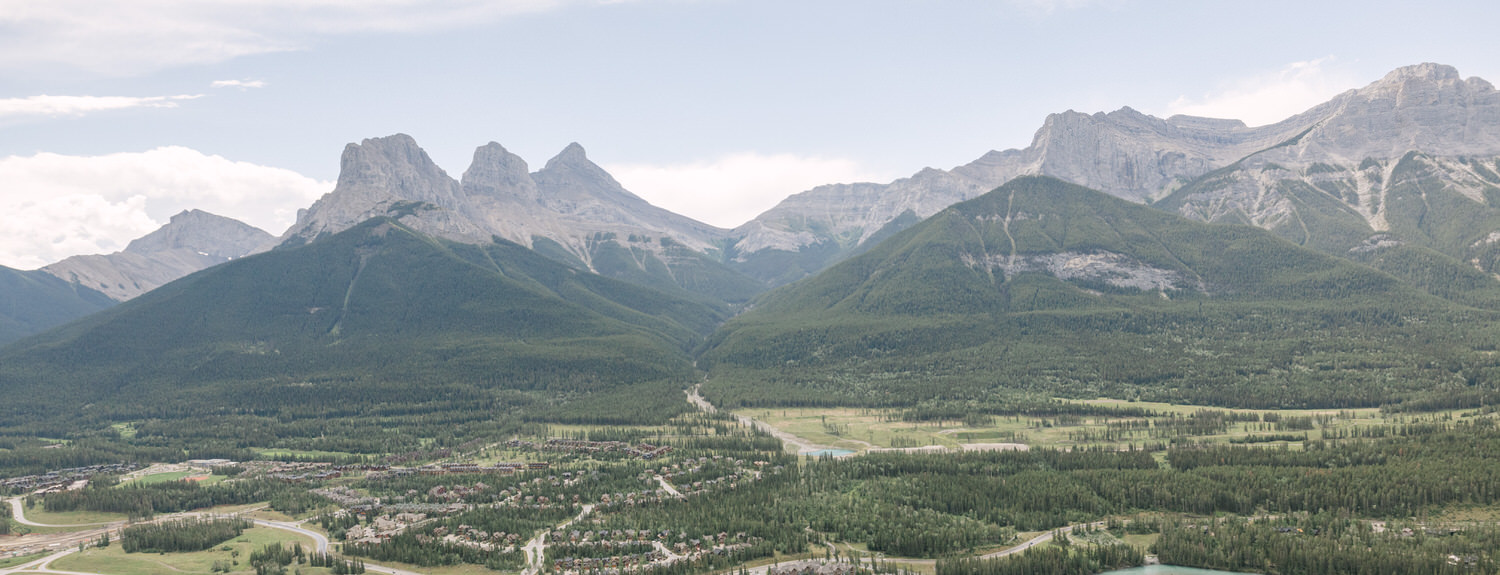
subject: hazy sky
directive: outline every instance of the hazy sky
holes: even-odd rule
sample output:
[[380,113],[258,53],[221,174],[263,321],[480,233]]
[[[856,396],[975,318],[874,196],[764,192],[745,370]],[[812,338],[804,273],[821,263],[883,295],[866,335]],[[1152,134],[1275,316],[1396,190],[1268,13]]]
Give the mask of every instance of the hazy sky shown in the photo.
[[1462,74],[1500,81],[1495,34],[1500,2],[1350,2],[1059,0],[220,0],[0,0],[0,265],[30,269],[72,254],[113,252],[189,207],[239,218],[279,235],[301,209],[332,188],[344,144],[398,132],[410,134],[455,178],[465,170],[475,147],[496,140],[537,167],[575,140],[631,190],[663,207],[724,227],[738,225],[788,195],[822,183],[858,180],[888,181],[928,166],[950,169],[990,150],[1026,146],[1048,113],[1109,111],[1127,106],[1162,116],[1178,113],[1240,118],[1253,125],[1271,123],[1406,65],[1430,61],[1455,65]]

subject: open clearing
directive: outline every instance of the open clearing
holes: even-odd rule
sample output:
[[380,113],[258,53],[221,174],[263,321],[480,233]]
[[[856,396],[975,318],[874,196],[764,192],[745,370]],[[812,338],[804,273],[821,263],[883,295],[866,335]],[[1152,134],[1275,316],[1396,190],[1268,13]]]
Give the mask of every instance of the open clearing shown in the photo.
[[[214,561],[239,561],[231,573],[253,573],[248,560],[251,552],[276,541],[288,546],[299,541],[305,549],[312,551],[314,543],[312,539],[281,530],[265,528],[251,528],[236,538],[205,551],[186,553],[125,553],[117,543],[105,548],[93,548],[59,559],[51,565],[54,570],[101,573],[111,575],[154,575],[166,572],[211,575]],[[310,570],[304,566],[303,573],[323,573],[321,569]],[[231,550],[223,550],[227,546]]]
[[[1491,415],[1462,410],[1417,414],[1382,414],[1378,409],[1322,410],[1251,410],[1115,400],[1089,400],[1074,403],[1149,410],[1155,413],[1153,417],[1081,416],[988,416],[989,426],[971,426],[955,420],[915,422],[901,420],[901,409],[835,408],[754,408],[735,411],[737,416],[747,416],[810,443],[864,453],[893,450],[914,451],[938,451],[1100,447],[1108,449],[1124,449],[1185,439],[1208,443],[1235,442],[1300,447],[1302,441],[1365,433],[1417,421],[1454,420]],[[1234,420],[1217,429],[1172,435],[1164,429],[1188,420],[1204,410],[1226,414]],[[1127,431],[1129,425],[1141,426]]]

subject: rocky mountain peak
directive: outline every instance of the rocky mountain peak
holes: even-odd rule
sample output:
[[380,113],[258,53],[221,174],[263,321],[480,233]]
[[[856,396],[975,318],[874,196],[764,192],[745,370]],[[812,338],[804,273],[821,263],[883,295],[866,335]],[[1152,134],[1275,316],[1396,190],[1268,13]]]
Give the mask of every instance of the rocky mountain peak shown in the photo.
[[536,199],[536,185],[530,174],[528,164],[520,157],[510,152],[497,142],[491,142],[476,149],[471,165],[464,173],[461,180],[464,193],[469,196],[499,196],[508,195],[531,199]]
[[453,205],[452,179],[420,148],[412,137],[404,134],[396,134],[388,137],[365,139],[359,144],[348,144],[341,159],[341,168],[336,191],[366,188],[395,195],[401,199],[430,202],[447,207]]
[[1448,65],[1432,63],[1431,62],[1397,68],[1390,72],[1380,80],[1371,85],[1369,89],[1398,88],[1414,82],[1431,84],[1440,83],[1455,83],[1461,81],[1461,77],[1457,69]]
[[311,241],[323,234],[336,233],[374,217],[390,215],[406,209],[403,221],[424,232],[451,239],[488,236],[456,213],[465,206],[459,183],[442,170],[409,135],[396,134],[388,137],[366,139],[359,143],[346,146],[341,159],[341,169],[335,189],[318,200],[307,211],[299,213],[298,221],[281,239],[282,243],[296,238],[303,242]]
[[543,169],[532,175],[544,198],[575,197],[591,196],[596,197],[605,197],[616,196],[626,198],[634,202],[645,202],[638,197],[626,190],[605,170],[587,158],[584,148],[576,142],[570,144],[557,155],[548,161]]
[[188,274],[259,251],[275,239],[269,233],[239,221],[198,210],[187,210],[173,216],[166,225],[129,243],[125,250],[111,254],[74,256],[44,267],[42,271],[72,283],[98,291],[117,301],[127,300]]
[[545,168],[551,168],[564,165],[592,165],[592,162],[587,158],[586,151],[578,142],[572,142],[553,158],[547,162]]
[[245,255],[273,239],[269,233],[234,219],[220,216],[199,210],[186,210],[171,217],[167,224],[147,235],[131,241],[124,251],[144,255],[182,249],[227,260]]

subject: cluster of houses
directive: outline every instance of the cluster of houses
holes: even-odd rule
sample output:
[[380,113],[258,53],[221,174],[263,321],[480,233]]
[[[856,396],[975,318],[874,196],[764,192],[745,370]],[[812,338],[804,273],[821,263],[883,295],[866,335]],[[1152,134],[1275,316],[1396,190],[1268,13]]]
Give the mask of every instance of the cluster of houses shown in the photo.
[[617,441],[594,441],[551,438],[540,444],[535,442],[522,440],[512,440],[506,443],[507,447],[518,449],[530,449],[553,452],[594,454],[601,453],[619,452],[646,460],[651,460],[671,452],[674,449],[670,446],[657,446],[645,443],[633,444]]
[[327,498],[345,509],[357,511],[373,510],[379,508],[381,502],[379,498],[364,495],[346,486],[337,485],[315,489],[310,492]]
[[138,468],[136,463],[119,463],[70,468],[52,471],[43,474],[31,475],[10,478],[0,481],[0,491],[18,493],[41,490],[52,490],[65,489],[76,482],[100,475],[114,475],[127,473]]
[[510,553],[515,551],[518,545],[522,544],[522,535],[517,533],[508,533],[501,531],[491,533],[465,524],[461,524],[451,532],[445,527],[438,527],[433,530],[432,536],[440,539],[444,544],[477,548],[486,551],[493,551],[498,550],[503,553]]
[[[744,459],[729,459],[716,455],[711,459],[707,457],[701,457],[696,460],[691,459],[669,466],[664,466],[659,470],[654,470],[655,474],[675,484],[684,496],[705,493],[715,489],[723,488],[736,489],[741,481],[751,481],[760,479],[761,471],[747,468]],[[708,479],[689,482],[685,480],[699,474],[711,475]],[[767,463],[757,461],[755,465],[762,466]]]
[[[551,564],[552,570],[565,574],[593,571],[642,572],[684,561],[695,561],[708,554],[724,556],[748,547],[761,539],[740,532],[732,536],[727,533],[690,537],[685,533],[674,533],[670,530],[626,530],[573,531],[565,533],[559,530],[548,533],[549,540],[574,548],[586,547],[593,548],[603,547],[625,551],[640,551],[641,543],[650,542],[655,551],[645,552],[631,552],[599,558],[577,558],[567,557],[554,559]],[[669,548],[664,544],[675,536],[678,541]],[[559,548],[553,555],[567,554],[566,548]]]
[[832,563],[808,560],[776,565],[769,567],[769,575],[851,575],[857,570],[854,565],[847,563]]
[[438,475],[484,473],[503,475],[511,475],[525,471],[540,471],[550,469],[550,462],[499,462],[491,465],[485,466],[474,463],[458,462],[431,464],[418,467],[388,467],[373,473],[369,477],[373,478],[390,477],[400,477],[416,475]]
[[393,516],[387,515],[376,517],[366,525],[357,525],[349,527],[345,533],[345,541],[349,543],[362,544],[377,544],[388,540],[425,521],[428,516],[420,513],[398,513]]
[[617,575],[622,573],[648,571],[656,567],[669,559],[663,552],[655,550],[648,553],[618,555],[601,558],[558,558],[551,563],[551,571],[566,575],[587,572],[598,573],[602,575]]

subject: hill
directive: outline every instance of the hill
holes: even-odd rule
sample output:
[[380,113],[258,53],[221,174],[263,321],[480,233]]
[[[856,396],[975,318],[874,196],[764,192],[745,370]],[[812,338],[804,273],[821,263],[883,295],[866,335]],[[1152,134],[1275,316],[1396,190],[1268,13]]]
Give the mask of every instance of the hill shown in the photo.
[[101,292],[68,283],[42,271],[22,271],[0,266],[0,346],[8,343],[108,307],[116,303]]
[[723,317],[708,305],[568,268],[518,245],[500,239],[481,246],[434,240],[388,218],[377,218],[307,245],[242,258],[186,277],[96,315],[0,350],[0,391],[8,398],[0,418],[12,425],[61,419],[80,424],[232,413],[312,418],[433,413],[448,418],[497,418],[524,404],[536,409],[555,401],[649,382],[685,380],[693,371],[687,354]]
[[704,394],[726,405],[917,405],[941,401],[976,405],[1009,400],[1018,395],[1133,398],[1239,406],[1368,406],[1414,398],[1436,390],[1466,392],[1492,368],[1496,333],[1487,324],[1495,315],[1435,298],[1367,266],[1300,247],[1255,227],[1200,223],[1047,177],[1023,177],[976,199],[955,205],[821,274],[771,292],[715,334],[699,359],[712,376]]

